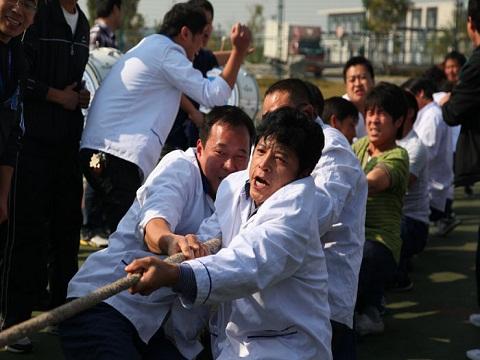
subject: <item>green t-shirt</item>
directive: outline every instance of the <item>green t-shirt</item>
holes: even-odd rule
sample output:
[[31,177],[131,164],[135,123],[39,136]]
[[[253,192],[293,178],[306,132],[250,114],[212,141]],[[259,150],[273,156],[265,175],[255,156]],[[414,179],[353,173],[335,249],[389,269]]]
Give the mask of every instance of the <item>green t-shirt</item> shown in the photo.
[[409,168],[409,163],[408,154],[406,150],[398,146],[375,157],[369,158],[368,148],[369,142],[368,137],[364,137],[353,144],[353,150],[359,159],[365,174],[367,174],[377,166],[382,166],[389,174],[391,178],[391,187],[380,193],[368,197],[366,208],[365,235],[365,239],[382,242],[391,251],[396,261],[399,261],[401,247],[402,243],[400,235],[400,230],[403,202],[403,198],[408,186]]

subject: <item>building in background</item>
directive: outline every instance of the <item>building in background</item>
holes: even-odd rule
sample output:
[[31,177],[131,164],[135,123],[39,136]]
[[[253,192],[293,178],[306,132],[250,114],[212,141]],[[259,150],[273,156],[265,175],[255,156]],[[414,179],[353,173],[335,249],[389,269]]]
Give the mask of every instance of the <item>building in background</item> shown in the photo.
[[395,30],[387,34],[375,34],[365,31],[366,13],[364,7],[358,7],[331,11],[327,15],[327,31],[324,35],[324,45],[326,49],[327,58],[330,63],[342,63],[352,56],[359,54],[371,58],[374,62],[392,65],[428,65],[441,62],[445,53],[454,48],[463,47],[459,43],[459,34],[464,30],[457,28],[458,19],[464,13],[463,4],[460,0],[434,0],[426,2],[417,0],[413,2],[403,21],[397,25]]

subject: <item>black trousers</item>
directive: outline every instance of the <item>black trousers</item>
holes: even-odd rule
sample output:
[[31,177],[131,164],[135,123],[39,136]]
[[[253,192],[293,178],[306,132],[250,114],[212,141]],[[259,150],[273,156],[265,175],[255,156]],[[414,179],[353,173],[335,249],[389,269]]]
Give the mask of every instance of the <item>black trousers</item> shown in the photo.
[[[95,191],[99,201],[103,204],[107,226],[112,234],[116,229],[118,224],[130,207],[134,201],[137,189],[141,186],[142,181],[142,177],[138,166],[128,161],[119,158],[115,156],[90,149],[81,149],[80,156],[81,167],[84,175],[90,185]],[[97,154],[102,154],[103,159],[100,164],[101,168],[96,172],[90,165],[92,155]]]
[[3,260],[1,310],[7,327],[30,318],[33,306],[38,303],[48,284],[51,296],[50,307],[57,307],[65,302],[68,283],[78,269],[79,233],[82,219],[81,210],[82,184],[78,158],[78,148],[51,148],[30,143],[26,141],[19,158],[14,187],[14,209],[10,219],[8,235],[2,237]]

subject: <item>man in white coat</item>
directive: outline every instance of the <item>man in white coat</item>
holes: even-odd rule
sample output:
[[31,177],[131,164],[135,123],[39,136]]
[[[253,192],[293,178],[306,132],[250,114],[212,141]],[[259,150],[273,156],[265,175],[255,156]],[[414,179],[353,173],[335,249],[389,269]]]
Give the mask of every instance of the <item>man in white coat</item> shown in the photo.
[[[205,254],[202,248],[182,235],[196,232],[202,220],[214,213],[213,203],[220,181],[232,172],[246,169],[254,136],[253,122],[243,111],[236,107],[224,106],[215,108],[207,115],[197,146],[186,151],[174,151],[163,158],[137,193],[136,200],[120,223],[117,231],[111,235],[109,248],[91,255],[69,284],[68,298],[80,297],[125,275],[124,266],[136,258],[156,254],[172,254],[181,250],[190,258]],[[202,348],[195,340],[195,319],[199,319],[192,312],[187,315],[190,319],[188,326],[176,326],[177,319],[182,319],[183,313],[176,310],[169,313],[174,332],[168,336],[174,339],[181,356],[170,341],[165,338],[165,322],[175,295],[164,289],[154,293],[150,297],[134,296],[124,292],[110,298],[93,308],[63,323],[61,327],[62,345],[67,359],[131,359],[155,357],[161,359],[194,358]],[[180,309],[177,303],[173,308]]]
[[329,225],[320,229],[320,234],[324,247],[329,276],[329,302],[331,310],[332,330],[332,353],[334,359],[356,359],[355,335],[353,329],[353,321],[360,267],[362,261],[363,249],[365,238],[365,213],[367,194],[367,182],[363,171],[346,138],[337,130],[323,123],[311,106],[312,101],[309,97],[308,89],[300,79],[285,79],[274,84],[266,91],[263,107],[263,115],[284,106],[300,109],[322,126],[325,137],[325,143],[320,160],[312,173],[317,189],[317,196],[329,196],[333,209],[330,224],[320,221],[319,225]]
[[223,248],[216,254],[188,261],[180,265],[171,265],[154,258],[138,259],[125,268],[129,272],[143,271],[142,280],[130,291],[146,294],[161,286],[169,286],[179,293],[184,305],[218,304],[218,311],[211,323],[213,355],[215,359],[276,359],[331,360],[330,345],[331,335],[327,294],[328,290],[326,264],[318,232],[318,218],[314,181],[309,175],[318,161],[324,141],[321,128],[300,112],[292,109],[280,109],[269,115],[257,132],[257,142],[248,171],[231,174],[220,186],[215,204],[215,213],[203,223],[199,231],[199,237],[221,235]]
[[204,9],[188,3],[177,3],[165,16],[159,33],[147,37],[122,57],[113,67],[95,95],[91,106],[81,142],[81,159],[83,171],[90,185],[103,197],[107,225],[113,233],[118,223],[133,202],[136,191],[158,162],[162,148],[173,124],[178,111],[182,93],[204,105],[210,107],[226,104],[236,80],[237,74],[249,47],[251,35],[249,29],[237,23],[231,32],[232,52],[220,76],[211,81],[203,77],[200,71],[193,68],[192,60],[203,44],[205,32],[210,30]]

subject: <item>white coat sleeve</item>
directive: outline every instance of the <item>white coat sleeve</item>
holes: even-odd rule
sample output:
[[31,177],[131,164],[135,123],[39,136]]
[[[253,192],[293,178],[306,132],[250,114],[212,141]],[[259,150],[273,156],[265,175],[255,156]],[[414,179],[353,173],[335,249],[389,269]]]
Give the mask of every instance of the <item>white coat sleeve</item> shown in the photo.
[[193,67],[191,62],[181,53],[179,49],[173,48],[166,52],[162,65],[162,70],[164,75],[169,82],[183,93],[187,95],[202,105],[209,107],[226,105],[232,90],[226,81],[220,75],[212,80],[204,78],[201,72]]
[[171,231],[174,231],[180,220],[189,197],[193,196],[192,192],[193,186],[191,181],[192,171],[198,171],[188,160],[181,158],[171,160],[166,158],[156,167],[145,183],[137,192],[137,200],[139,201],[141,210],[139,216],[140,221],[139,226],[142,235],[145,227],[149,221],[155,218],[161,218],[169,223]]

